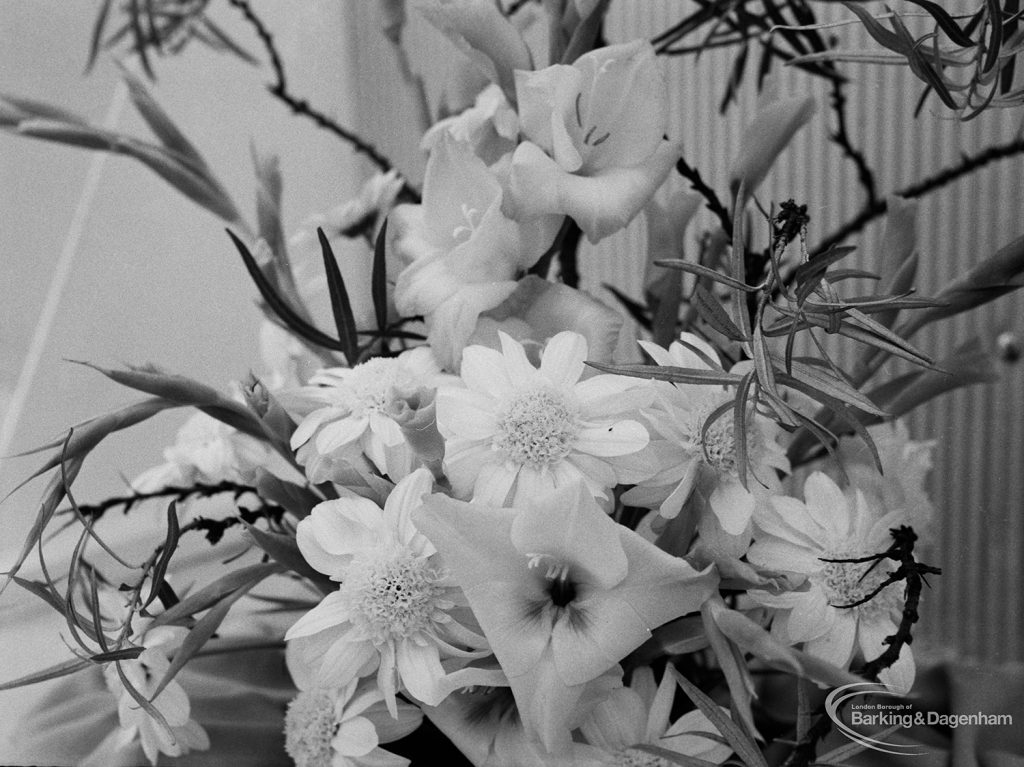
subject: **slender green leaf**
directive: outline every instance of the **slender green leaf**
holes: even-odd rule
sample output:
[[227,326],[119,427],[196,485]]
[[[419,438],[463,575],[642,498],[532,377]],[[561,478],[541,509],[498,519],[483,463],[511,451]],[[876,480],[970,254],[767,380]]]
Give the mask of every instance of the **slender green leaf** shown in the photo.
[[796,381],[829,397],[859,409],[864,412],[882,417],[887,416],[886,412],[873,403],[867,396],[844,381],[838,378],[821,368],[793,360],[790,374],[779,373],[779,382],[790,386]]
[[119,370],[103,367],[94,363],[74,361],[99,372],[120,384],[164,399],[177,404],[192,406],[242,432],[261,440],[266,440],[266,435],[258,419],[243,405],[213,388],[180,374],[168,373],[151,366],[135,367]]
[[197,172],[208,174],[208,168],[204,159],[195,147],[178,128],[170,117],[156,101],[142,81],[131,73],[127,68],[121,65],[121,74],[129,89],[129,94],[133,104],[141,116],[166,149],[170,150],[192,165]]
[[731,340],[744,341],[748,340],[734,324],[728,313],[718,300],[701,285],[697,284],[693,292],[692,301],[700,316],[714,329]]
[[[717,767],[717,763],[712,762],[693,756],[688,755],[651,744],[638,744],[633,746],[631,750],[638,750],[659,757],[662,761],[686,767]],[[694,737],[694,734],[689,734],[689,737]]]
[[748,458],[748,438],[746,426],[746,420],[747,402],[752,384],[756,373],[752,371],[745,374],[738,386],[737,392],[733,405],[733,431],[738,475],[742,486],[747,490]]
[[654,265],[682,271],[706,278],[734,289],[749,292],[757,292],[760,288],[735,279],[716,270],[699,264],[683,260],[672,259],[656,260]]
[[203,617],[199,619],[182,642],[171,661],[169,667],[161,679],[149,701],[155,700],[177,674],[198,652],[214,634],[232,607],[256,582],[252,582],[240,587],[223,598],[210,609]]
[[343,348],[339,341],[329,336],[307,322],[278,295],[260,268],[252,254],[242,241],[229,229],[228,234],[242,258],[247,270],[265,302],[282,322],[301,337],[324,348],[342,352]]
[[371,279],[371,292],[377,328],[381,334],[386,333],[388,312],[386,288],[387,273],[386,268],[386,242],[388,222],[385,218],[375,243]]
[[[51,478],[43,494],[39,509],[22,546],[13,564],[4,575],[3,581],[0,585],[0,595],[7,588],[20,570],[32,550],[36,546],[59,505],[65,497],[65,480],[60,473],[55,473]],[[67,466],[65,474],[69,482],[74,480],[82,465],[83,457],[73,457],[67,461]]]
[[132,646],[100,653],[90,656],[90,660],[96,663],[101,663],[125,660],[133,660],[139,657],[147,648],[139,646]]
[[89,668],[95,665],[89,659],[73,658],[54,665],[43,670],[31,673],[7,682],[0,683],[0,691],[4,691],[18,688],[67,676]]
[[671,664],[666,667],[666,673],[671,674],[683,691],[711,722],[722,735],[738,756],[750,767],[767,767],[767,763],[756,744],[746,732],[736,723],[726,716],[715,702],[681,674]]
[[246,531],[256,544],[275,561],[289,570],[307,579],[320,589],[322,593],[327,594],[337,590],[337,584],[311,566],[303,556],[294,537],[260,530],[252,525],[243,521]]
[[742,381],[742,376],[738,374],[694,368],[688,368],[669,366],[658,366],[634,364],[613,365],[588,361],[585,364],[603,372],[637,378],[659,380],[681,383],[707,385],[728,385],[737,384]]
[[350,367],[354,367],[358,361],[358,348],[357,331],[350,301],[341,272],[329,241],[322,229],[318,227],[317,231],[329,290],[332,312],[343,352]]
[[975,43],[967,33],[960,27],[949,13],[939,5],[929,0],[907,0],[910,2],[926,10],[935,20],[937,24],[956,45],[967,48],[975,47]]
[[184,598],[178,603],[155,617],[151,627],[181,623],[197,613],[207,609],[216,604],[234,591],[247,590],[268,577],[283,572],[282,567],[276,563],[259,563],[233,571]]
[[176,550],[180,534],[180,528],[175,501],[171,501],[168,506],[166,514],[167,522],[167,532],[160,556],[157,561],[151,574],[151,587],[149,595],[141,607],[145,610],[157,597],[164,582],[168,566],[172,557]]

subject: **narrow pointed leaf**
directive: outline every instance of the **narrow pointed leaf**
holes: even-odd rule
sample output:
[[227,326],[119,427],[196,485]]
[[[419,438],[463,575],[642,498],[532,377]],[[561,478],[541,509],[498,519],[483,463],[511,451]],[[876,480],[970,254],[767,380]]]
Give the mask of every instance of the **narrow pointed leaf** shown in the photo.
[[207,165],[195,146],[181,132],[170,117],[156,101],[142,81],[122,65],[121,73],[129,89],[129,94],[133,104],[141,116],[166,149],[175,153],[193,165],[197,171],[207,171]]
[[660,380],[678,383],[709,385],[731,385],[742,382],[742,376],[738,374],[693,368],[687,368],[671,366],[658,366],[634,364],[614,365],[587,361],[586,364],[603,372],[638,378]]
[[195,614],[209,608],[237,590],[247,590],[269,576],[282,572],[281,566],[276,563],[259,563],[233,571],[184,598],[177,604],[156,616],[151,627],[181,623]]
[[182,375],[162,371],[154,367],[132,367],[122,370],[107,368],[88,362],[77,362],[96,371],[121,384],[164,399],[179,405],[193,406],[239,431],[259,439],[266,439],[266,435],[258,419],[244,406],[213,388]]
[[176,504],[173,500],[169,505],[166,513],[167,523],[167,532],[160,556],[151,573],[151,589],[148,597],[142,605],[143,609],[149,606],[157,597],[164,582],[168,566],[172,557],[176,550],[180,534],[180,528]]
[[322,229],[318,227],[317,231],[328,285],[332,311],[342,350],[350,367],[356,366],[358,359],[358,345],[356,325],[350,301],[341,272],[329,241]]
[[89,668],[95,665],[89,660],[85,659],[73,658],[42,670],[6,682],[0,683],[0,691],[4,691],[18,688],[67,676]]
[[885,417],[887,413],[870,400],[867,396],[844,381],[825,370],[793,360],[790,374],[778,373],[778,381],[784,385],[799,386],[804,391],[814,390],[828,397],[839,401],[876,416]]
[[341,343],[308,323],[279,296],[260,268],[248,247],[228,228],[227,233],[241,256],[245,266],[263,299],[278,318],[299,336],[319,346],[335,351],[342,351]]
[[735,279],[716,270],[699,264],[682,260],[670,259],[654,261],[655,265],[670,269],[674,269],[697,275],[738,290],[749,292],[757,292],[759,288]]
[[175,653],[167,670],[149,700],[155,700],[188,661],[192,659],[213,635],[217,630],[231,608],[256,583],[254,582],[239,588],[222,599],[200,619],[196,623]]
[[682,690],[712,723],[748,767],[767,767],[767,763],[756,744],[738,725],[725,715],[715,702],[681,674],[671,664],[666,667],[666,673],[670,673]]
[[301,553],[294,537],[260,530],[252,525],[243,521],[246,531],[256,544],[275,561],[284,567],[310,581],[326,595],[336,590],[337,585],[324,575],[310,566]]
[[386,287],[387,278],[386,267],[386,239],[388,222],[385,218],[375,244],[371,280],[371,293],[377,327],[382,335],[386,331],[388,313]]
[[742,333],[729,316],[727,311],[713,295],[698,283],[695,287],[692,298],[693,303],[699,314],[710,326],[723,335],[731,340],[740,341],[749,341]]
[[132,660],[137,658],[147,649],[144,647],[136,646],[118,649],[96,654],[90,656],[90,660],[97,663],[103,663],[124,660]]

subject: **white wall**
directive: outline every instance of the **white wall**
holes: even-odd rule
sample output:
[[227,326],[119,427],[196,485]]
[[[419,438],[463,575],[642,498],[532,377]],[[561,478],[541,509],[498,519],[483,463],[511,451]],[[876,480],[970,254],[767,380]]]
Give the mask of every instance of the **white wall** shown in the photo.
[[[153,362],[222,388],[258,363],[256,293],[220,222],[130,160],[113,156],[107,163],[72,258],[70,272],[9,448],[14,453],[42,443],[79,421],[141,397],[66,359],[118,364]],[[280,155],[285,181],[285,216],[289,227],[344,200],[357,189],[367,169],[341,142],[288,113],[263,90],[270,70],[254,68],[196,45],[174,60],[156,63],[155,96],[208,159],[250,222],[254,219],[254,179],[249,146]],[[0,391],[8,396],[16,387],[90,166],[98,155],[0,134]],[[0,92],[48,101],[102,122],[119,78],[113,62],[103,58],[89,77],[82,75],[96,4],[48,0],[1,0],[0,5]],[[354,120],[349,6],[329,0],[286,4],[265,0],[253,3],[277,37],[294,89],[343,121]],[[93,501],[125,488],[119,472],[129,477],[158,461],[185,414],[172,412],[112,440],[88,461],[76,488],[80,502]],[[68,657],[57,633],[62,623],[31,608],[31,598],[12,587],[0,599],[0,681]],[[0,565],[7,566],[31,522],[42,486],[37,481],[0,504]],[[0,694],[0,763],[11,763],[11,745],[6,738],[20,711],[40,693],[39,686]],[[215,19],[262,60],[259,43],[228,4],[217,4]],[[8,492],[39,462],[27,458],[0,461],[0,495]],[[127,134],[150,135],[129,106],[118,127]]]

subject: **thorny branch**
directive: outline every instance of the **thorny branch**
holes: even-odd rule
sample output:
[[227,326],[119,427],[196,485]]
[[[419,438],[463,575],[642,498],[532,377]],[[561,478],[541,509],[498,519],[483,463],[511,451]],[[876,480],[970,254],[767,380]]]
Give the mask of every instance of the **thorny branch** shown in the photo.
[[[258,15],[253,11],[248,0],[227,0],[231,5],[240,11],[245,19],[253,28],[266,50],[276,81],[266,87],[272,95],[290,108],[294,114],[309,118],[319,127],[337,136],[347,142],[358,152],[366,156],[382,172],[387,172],[393,169],[393,163],[372,145],[325,114],[311,105],[306,99],[299,98],[289,91],[285,69],[272,35]],[[420,192],[403,179],[402,195],[412,202],[420,202]]]
[[677,172],[684,178],[690,182],[692,189],[700,194],[706,200],[706,206],[718,219],[720,224],[731,241],[732,235],[732,221],[728,211],[719,198],[716,192],[705,182],[697,169],[690,166],[681,156],[675,167]]
[[[896,192],[897,196],[908,198],[921,197],[995,161],[1024,153],[1024,139],[1019,138],[1010,142],[990,147],[977,154],[964,156],[959,164],[950,167]],[[819,243],[812,252],[816,255],[824,252],[832,246],[840,243],[848,237],[862,230],[868,223],[884,214],[887,210],[887,202],[882,198],[873,204],[866,204],[862,210],[850,220]]]
[[837,80],[832,80],[831,105],[836,117],[837,126],[835,131],[830,135],[830,139],[842,149],[844,155],[853,162],[857,170],[858,180],[866,193],[868,206],[878,203],[878,199],[874,175],[862,151],[854,146],[847,130],[846,109],[846,96],[844,90],[844,83]]

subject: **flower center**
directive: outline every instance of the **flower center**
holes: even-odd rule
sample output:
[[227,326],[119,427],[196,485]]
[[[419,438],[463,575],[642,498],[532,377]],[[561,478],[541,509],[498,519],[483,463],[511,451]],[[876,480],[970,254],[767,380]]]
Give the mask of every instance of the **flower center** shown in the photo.
[[670,763],[662,757],[634,748],[627,748],[619,751],[614,754],[617,767],[670,767]]
[[479,225],[482,216],[479,210],[470,207],[465,203],[461,203],[461,212],[465,223],[454,228],[452,233],[453,239],[457,241],[469,239]]
[[381,644],[392,638],[405,638],[430,629],[434,624],[447,618],[444,612],[455,605],[443,597],[446,588],[440,584],[443,574],[431,566],[426,558],[418,556],[403,545],[390,549],[357,556],[348,567],[340,590],[344,596],[353,625],[376,644]]
[[289,704],[285,718],[285,750],[294,760],[297,767],[330,767],[333,761],[332,740],[339,728],[334,715],[334,705],[329,695],[322,691],[314,689],[300,692]]
[[579,431],[576,409],[562,393],[548,389],[537,389],[518,394],[511,402],[499,420],[498,432],[493,441],[493,447],[504,454],[506,459],[520,465],[527,464],[535,468],[541,468],[561,460],[568,454]]
[[406,389],[415,388],[417,383],[403,365],[397,359],[374,358],[356,366],[345,383],[355,401],[353,405],[353,411],[379,411],[390,402],[392,388]]
[[[893,571],[882,562],[872,568],[873,563],[825,562],[820,578],[829,604],[840,609],[857,603],[866,598],[885,581]],[[899,583],[892,583],[866,602],[850,609],[856,610],[858,618],[870,621],[889,616],[893,611],[902,609],[902,593]],[[824,554],[821,558],[828,560],[857,558],[865,556],[865,552],[853,553],[839,551]]]
[[[738,474],[738,464],[733,419],[731,413],[719,416],[703,434],[703,429],[714,408],[708,407],[700,410],[693,418],[690,425],[690,442],[701,449],[704,462],[720,474]],[[748,430],[748,456],[751,450],[751,436]]]

